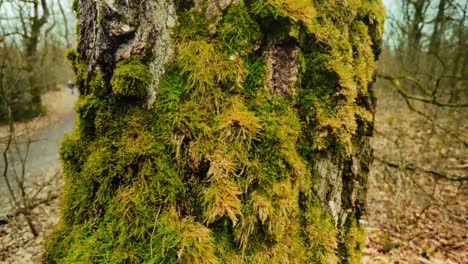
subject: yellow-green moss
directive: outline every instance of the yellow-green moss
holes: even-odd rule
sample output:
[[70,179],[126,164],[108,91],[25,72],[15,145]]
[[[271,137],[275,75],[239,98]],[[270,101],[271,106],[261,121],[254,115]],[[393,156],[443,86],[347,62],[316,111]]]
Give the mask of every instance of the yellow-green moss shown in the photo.
[[104,88],[103,90],[104,85],[104,81],[103,79],[104,75],[101,70],[96,70],[95,73],[94,77],[92,79],[89,84],[90,90],[91,93],[97,96],[101,96],[104,95]]
[[[68,49],[65,53],[65,58],[70,62],[75,73],[75,82],[76,84],[81,83],[87,83],[88,79],[88,70],[87,66],[79,57],[79,56],[78,52],[74,49]],[[77,88],[82,89],[82,86]]]
[[218,51],[219,47],[204,40],[196,40],[180,44],[178,59],[179,66],[182,74],[187,74],[188,84],[191,89],[194,96],[203,96],[209,94],[219,96],[220,88],[226,88],[229,90],[233,90],[242,86],[243,81],[245,77],[245,71],[242,59],[234,55],[228,58]]
[[226,46],[229,51],[235,51],[242,55],[246,55],[250,53],[255,49],[260,47],[261,42],[263,35],[257,22],[251,18],[246,7],[242,3],[230,6],[223,17],[219,27],[219,32],[222,43]]
[[277,8],[283,11],[284,15],[289,17],[294,20],[298,20],[303,22],[307,24],[312,22],[312,20],[316,18],[316,11],[312,0],[266,0],[271,4]]
[[114,94],[118,96],[131,97],[140,99],[144,99],[147,93],[147,89],[152,79],[152,74],[150,71],[148,66],[143,63],[140,58],[136,57],[132,57],[118,63],[117,64],[113,74],[110,83],[112,86],[112,90]]
[[366,237],[364,228],[360,225],[354,216],[348,217],[345,225],[344,238],[344,242],[342,246],[343,251],[344,251],[342,263],[347,264],[357,264],[361,263],[361,254],[365,243]]
[[79,11],[79,4],[78,0],[73,0],[72,3],[71,9],[78,15]]
[[[135,56],[112,65],[88,66],[76,51],[69,51],[66,56],[73,64],[82,93],[76,107],[78,128],[64,139],[60,153],[65,171],[64,207],[60,224],[46,246],[45,263],[354,263],[358,263],[363,243],[362,229],[354,217],[347,218],[344,230],[338,230],[333,218],[314,192],[317,187],[317,172],[313,170],[316,161],[325,153],[332,153],[337,160],[348,161],[359,145],[364,130],[371,129],[372,118],[369,85],[372,80],[372,69],[382,26],[382,14],[379,3],[371,1],[252,0],[229,5],[216,17],[207,18],[208,7],[207,3],[196,6],[191,2],[177,3],[179,24],[174,33],[174,58],[166,66],[156,91],[157,95],[153,108],[147,109],[144,100],[152,78],[148,63]],[[293,87],[297,93],[280,96],[274,92],[268,81],[272,74],[266,54],[270,48],[290,45],[297,48],[298,80]]]

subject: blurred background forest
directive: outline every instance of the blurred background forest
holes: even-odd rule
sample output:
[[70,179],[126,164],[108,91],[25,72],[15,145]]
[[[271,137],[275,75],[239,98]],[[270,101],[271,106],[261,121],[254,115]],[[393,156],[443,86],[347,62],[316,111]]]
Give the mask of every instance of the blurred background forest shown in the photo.
[[[468,255],[468,192],[467,185],[468,157],[467,153],[468,131],[468,0],[389,0],[384,2],[387,8],[387,22],[382,54],[376,69],[377,81],[374,85],[377,103],[373,143],[375,160],[369,180],[368,204],[367,213],[362,222],[368,231],[368,241],[363,254],[363,263],[467,263]],[[2,155],[0,163],[0,196],[5,202],[0,202],[0,263],[31,263],[40,256],[42,238],[50,232],[58,217],[58,199],[60,188],[60,169],[57,156],[58,143],[35,146],[37,142],[56,137],[58,141],[73,125],[72,109],[74,100],[66,89],[66,82],[74,77],[63,55],[67,49],[75,45],[75,20],[70,1],[52,0],[0,0],[0,150]],[[34,162],[43,160],[47,151],[53,152],[51,162]]]
[[40,96],[46,92],[55,89],[59,83],[65,83],[72,74],[68,65],[63,59],[65,50],[74,46],[74,31],[75,17],[66,1],[24,0],[0,0],[0,78],[1,82],[0,91],[2,100],[0,102],[0,122],[8,121],[8,111],[12,110],[12,119],[17,120],[29,119],[46,112]]
[[[387,22],[383,52],[377,66],[377,82],[374,86],[378,100],[373,144],[375,158],[369,184],[368,203],[369,247],[387,256],[375,258],[369,257],[372,263],[378,260],[387,263],[397,260],[401,263],[464,263],[468,260],[467,229],[468,211],[466,182],[468,167],[467,153],[468,127],[467,117],[468,67],[468,1],[446,0],[400,0],[387,3]],[[372,250],[366,250],[370,255]]]

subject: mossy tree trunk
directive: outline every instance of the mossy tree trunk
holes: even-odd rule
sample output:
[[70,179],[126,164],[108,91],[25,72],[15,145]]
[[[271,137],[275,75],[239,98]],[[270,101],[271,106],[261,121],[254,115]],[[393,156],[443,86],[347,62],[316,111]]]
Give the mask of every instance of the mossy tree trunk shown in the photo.
[[285,0],[196,0],[192,1],[146,0],[80,0],[74,4],[79,18],[77,50],[66,54],[74,66],[81,95],[76,107],[78,127],[63,140],[61,151],[65,174],[65,184],[62,219],[46,246],[44,261],[50,263],[359,263],[364,234],[358,220],[364,211],[367,175],[372,158],[369,140],[373,127],[374,101],[372,91],[374,61],[379,54],[384,14],[380,1],[369,0],[339,1]]

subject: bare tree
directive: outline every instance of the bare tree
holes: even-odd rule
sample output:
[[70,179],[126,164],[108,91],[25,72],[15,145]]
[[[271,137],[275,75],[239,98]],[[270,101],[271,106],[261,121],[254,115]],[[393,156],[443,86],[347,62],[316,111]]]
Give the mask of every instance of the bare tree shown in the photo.
[[[41,100],[41,94],[56,88],[57,83],[64,83],[70,79],[72,75],[71,68],[64,61],[63,54],[68,46],[74,41],[69,28],[73,21],[68,22],[68,6],[56,0],[38,1],[18,1],[4,0],[0,10],[1,14],[0,21],[0,35],[10,43],[14,45],[11,51],[20,56],[11,57],[11,64],[22,68],[22,74],[26,76],[27,85],[20,85],[26,89],[21,88],[17,95],[21,100],[14,100],[13,111],[16,119],[25,119],[33,117],[39,114],[44,110]],[[7,115],[2,112],[2,116]]]
[[[391,204],[384,214],[394,220],[379,224],[381,228],[387,228],[389,236],[401,236],[402,243],[412,239],[407,233],[414,235],[410,230],[413,224],[423,225],[427,223],[430,216],[426,212],[436,210],[441,215],[436,219],[443,223],[447,218],[451,222],[466,223],[466,209],[459,197],[465,197],[468,178],[466,171],[467,164],[463,154],[468,146],[466,119],[468,108],[468,88],[467,69],[463,65],[467,58],[466,39],[468,21],[466,14],[468,3],[464,1],[450,0],[427,1],[417,0],[400,0],[400,9],[391,15],[390,37],[399,36],[397,41],[387,39],[388,44],[378,68],[379,88],[381,99],[379,112],[376,145],[376,179],[373,189],[387,189],[381,201],[387,206]],[[438,249],[444,253],[453,249],[446,246]],[[422,228],[418,231],[422,237],[427,230]],[[379,201],[378,195],[373,195],[373,201]],[[453,240],[462,238],[452,233]],[[394,116],[398,122],[391,121]]]
[[[10,84],[6,79],[5,69],[8,67],[4,64],[7,60],[6,55],[2,60],[3,62],[0,66],[0,98],[3,104],[2,105],[7,109],[8,117],[8,133],[5,142],[0,142],[4,147],[2,153],[3,168],[2,175],[4,182],[6,183],[9,194],[17,211],[24,216],[33,236],[37,238],[38,234],[30,216],[30,205],[26,195],[25,184],[24,186],[25,178],[24,180],[27,158],[29,151],[30,137],[27,137],[28,140],[26,150],[24,154],[18,149],[18,145],[16,141],[16,134],[13,116],[11,97],[9,94],[13,89],[10,80]],[[14,167],[10,164],[9,153],[13,147],[16,147],[16,151],[18,152],[21,162],[21,170],[20,175],[15,173],[15,182],[20,193],[19,195],[15,192],[16,188],[11,183],[9,175]],[[12,79],[13,83],[17,80]]]
[[41,96],[42,88],[39,80],[39,73],[38,68],[39,64],[38,47],[42,34],[43,27],[47,24],[50,15],[48,3],[46,0],[6,0],[5,3],[8,4],[8,8],[10,16],[0,19],[4,23],[8,23],[2,27],[6,35],[18,37],[22,40],[23,58],[24,67],[27,71],[29,75],[28,79],[29,83],[29,92],[31,95],[30,111],[33,113],[38,114],[42,112],[42,107]]

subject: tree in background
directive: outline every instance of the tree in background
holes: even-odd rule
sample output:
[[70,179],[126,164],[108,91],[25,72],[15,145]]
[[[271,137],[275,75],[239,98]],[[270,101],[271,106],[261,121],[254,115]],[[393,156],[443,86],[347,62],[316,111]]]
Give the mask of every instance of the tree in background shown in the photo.
[[28,79],[29,93],[31,97],[29,106],[29,110],[34,116],[42,112],[41,91],[40,82],[38,81],[39,75],[38,66],[39,68],[38,47],[40,41],[41,31],[48,21],[50,15],[47,0],[17,0],[15,1],[8,1],[11,12],[14,11],[18,25],[11,29],[3,29],[8,31],[6,35],[19,36],[22,42],[22,60],[25,65],[21,65],[28,74]]
[[[9,84],[2,85],[13,110],[13,119],[18,120],[34,117],[44,112],[41,100],[41,95],[48,90],[56,88],[57,82],[65,83],[69,77],[70,73],[63,60],[63,53],[73,40],[69,34],[69,18],[60,1],[56,0],[13,1],[9,0],[2,0],[0,4],[0,53],[1,81]],[[8,121],[6,108],[8,108],[6,100],[0,100],[0,121]]]
[[410,92],[412,97],[416,97],[423,101],[444,107],[467,107],[462,98],[466,100],[468,65],[467,43],[468,25],[467,15],[468,5],[467,1],[449,0],[441,0],[437,1],[421,0],[413,1],[401,0],[399,10],[392,16],[389,31],[389,37],[395,45],[389,47],[389,56],[392,56],[394,61],[402,66],[383,73],[390,75],[385,77],[398,79],[404,82],[406,92]]
[[467,15],[468,9],[468,2],[464,1],[448,0],[433,1],[423,0],[413,1],[401,0],[400,13],[405,14],[401,17],[394,13],[389,29],[393,45],[388,45],[388,51],[385,55],[384,60],[389,63],[382,64],[379,75],[385,79],[393,81],[397,91],[402,97],[410,109],[465,147],[468,146],[468,142],[463,137],[462,127],[452,129],[441,124],[439,116],[447,117],[454,113],[447,113],[452,110],[462,112],[467,108],[468,88],[468,55],[467,51],[468,23]]
[[61,151],[65,174],[65,188],[61,222],[47,243],[44,261],[49,263],[359,263],[365,234],[359,222],[365,206],[367,176],[372,156],[369,141],[373,128],[374,100],[372,90],[374,60],[379,56],[384,13],[380,1],[336,1],[288,0],[104,1],[80,0],[74,4],[79,20],[77,50],[66,53],[76,72],[80,95],[76,108],[78,124],[74,132],[63,140]]
[[[430,258],[444,259],[448,262],[463,262],[466,257],[462,252],[467,252],[463,245],[468,208],[466,202],[468,176],[467,171],[466,148],[468,144],[467,122],[468,98],[467,40],[468,26],[467,14],[468,2],[460,0],[401,0],[393,2],[394,8],[390,9],[387,17],[388,25],[384,42],[385,48],[377,66],[379,79],[375,89],[379,101],[376,119],[376,135],[373,140],[376,161],[370,188],[370,212],[368,218],[370,225],[379,229],[386,234],[370,237],[373,245],[382,243],[382,251],[393,257],[392,261],[409,262],[417,261],[415,255],[438,261]],[[408,259],[400,259],[404,254]]]

